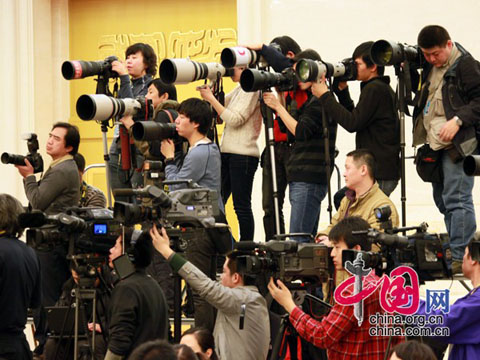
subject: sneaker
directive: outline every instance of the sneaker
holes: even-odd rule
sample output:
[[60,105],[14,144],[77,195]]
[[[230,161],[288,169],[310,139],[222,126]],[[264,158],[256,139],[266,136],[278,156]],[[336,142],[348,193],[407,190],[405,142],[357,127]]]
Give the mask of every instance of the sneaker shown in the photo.
[[452,263],[452,275],[460,274],[461,275],[463,274],[462,269],[462,261],[458,260],[453,260]]

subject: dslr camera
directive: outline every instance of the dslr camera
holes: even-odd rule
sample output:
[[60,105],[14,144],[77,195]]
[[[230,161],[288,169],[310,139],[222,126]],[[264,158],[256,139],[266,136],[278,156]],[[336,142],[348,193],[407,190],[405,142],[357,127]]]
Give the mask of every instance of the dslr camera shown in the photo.
[[63,76],[66,80],[70,80],[79,79],[96,75],[101,76],[105,78],[114,78],[118,77],[118,73],[112,70],[112,62],[119,59],[115,56],[110,56],[105,59],[97,61],[84,61],[80,60],[66,61],[62,64],[61,71]]
[[33,168],[35,173],[39,173],[43,172],[44,168],[43,159],[38,151],[39,147],[38,139],[36,133],[27,133],[22,136],[23,140],[27,141],[28,152],[27,156],[12,154],[5,152],[1,155],[1,160],[3,164],[25,165],[25,158],[29,161]]

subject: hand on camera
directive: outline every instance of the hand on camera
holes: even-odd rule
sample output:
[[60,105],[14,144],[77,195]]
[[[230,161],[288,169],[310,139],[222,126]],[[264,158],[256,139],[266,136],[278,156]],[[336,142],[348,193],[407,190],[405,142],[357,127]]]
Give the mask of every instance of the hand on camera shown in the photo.
[[320,82],[313,82],[311,89],[312,93],[315,97],[319,98],[329,91],[329,89],[326,83],[325,75],[322,75],[322,78]]
[[272,93],[271,92],[267,92],[263,94],[263,99],[266,105],[272,109],[276,111],[282,106],[279,101],[277,97]]
[[15,166],[18,170],[20,174],[21,175],[25,178],[31,175],[34,175],[34,171],[33,167],[29,161],[25,158],[24,163],[25,161],[25,165],[23,166],[19,165],[15,165]]
[[196,88],[197,91],[199,91],[201,98],[209,102],[213,99],[214,99],[214,96],[211,89],[208,85],[204,85]]
[[120,121],[127,129],[131,129],[129,128],[134,125],[134,123],[133,119],[131,115],[126,115],[121,118]]
[[240,44],[237,46],[241,47],[245,47],[252,50],[259,51],[262,49],[263,45],[263,43],[256,43],[258,44],[241,45]]
[[166,159],[173,158],[174,158],[175,146],[172,140],[170,139],[163,139],[161,143],[161,149],[160,147],[161,152]]
[[113,71],[117,72],[120,76],[123,75],[128,75],[128,71],[126,67],[125,63],[118,60],[116,60],[112,62],[112,71]]
[[329,236],[318,234],[316,238],[315,239],[315,243],[320,243],[326,245],[328,247],[332,247],[332,245],[328,237]]
[[152,239],[152,243],[155,249],[166,259],[168,259],[174,251],[170,249],[170,245],[169,238],[164,227],[162,227],[159,232],[155,223],[149,232]]
[[296,306],[292,298],[292,295],[290,291],[284,284],[281,280],[277,280],[275,285],[275,280],[271,277],[268,287],[270,293],[275,300],[290,314]]

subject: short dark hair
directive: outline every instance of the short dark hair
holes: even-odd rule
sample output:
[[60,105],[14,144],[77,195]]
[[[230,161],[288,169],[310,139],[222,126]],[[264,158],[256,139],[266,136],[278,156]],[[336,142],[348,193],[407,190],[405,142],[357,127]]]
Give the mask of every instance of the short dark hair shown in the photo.
[[278,44],[280,48],[283,55],[288,55],[286,54],[290,51],[295,55],[301,52],[301,48],[296,41],[292,38],[286,35],[282,36],[276,37],[270,42],[270,46],[273,43]]
[[85,169],[86,162],[84,156],[80,153],[76,153],[73,157],[79,171],[83,173]]
[[426,49],[430,49],[437,46],[441,47],[445,47],[450,39],[451,40],[450,36],[447,30],[441,26],[437,25],[428,25],[423,28],[420,32],[417,38],[417,43],[421,48]]
[[318,52],[312,49],[306,49],[297,54],[296,55],[293,60],[295,63],[299,61],[301,59],[309,59],[319,61],[321,61],[321,57]]
[[173,347],[177,355],[177,359],[180,360],[198,360],[198,358],[193,349],[188,346],[184,344],[174,344]]
[[206,135],[212,123],[213,115],[209,103],[203,100],[196,98],[190,98],[183,101],[180,105],[178,109],[178,113],[184,115],[190,119],[190,122],[193,122],[199,125],[198,130],[201,134]]
[[127,48],[125,53],[125,57],[127,57],[138,52],[141,52],[143,57],[143,62],[146,68],[146,73],[152,76],[155,76],[157,69],[157,57],[155,53],[153,48],[149,45],[145,43],[136,43],[131,45]]
[[136,269],[143,269],[149,266],[152,260],[153,248],[152,239],[147,231],[133,230],[133,228],[126,228],[124,232],[125,237],[124,238],[125,253],[128,253],[129,257],[134,265]]
[[75,155],[78,151],[79,146],[80,142],[80,135],[78,127],[74,125],[64,122],[57,122],[52,126],[52,130],[59,127],[64,128],[67,130],[64,140],[65,142],[65,147],[70,147],[71,145],[72,149],[69,153],[71,156]]
[[362,250],[367,251],[371,251],[371,245],[367,238],[367,234],[356,235],[352,235],[352,231],[358,231],[367,230],[371,227],[368,222],[362,218],[357,216],[351,216],[343,219],[333,226],[329,233],[329,238],[331,242],[336,243],[342,240],[344,241],[349,249],[351,249],[358,244]]
[[164,340],[152,340],[144,343],[137,347],[131,354],[128,359],[131,360],[177,360],[177,356],[175,350],[171,344]]
[[177,93],[175,85],[171,84],[168,84],[162,81],[162,80],[158,78],[153,80],[148,84],[148,88],[150,85],[154,85],[158,92],[160,96],[164,94],[164,93],[168,93],[168,98],[171,100],[177,101]]
[[430,347],[415,340],[411,340],[398,344],[392,349],[392,354],[395,353],[398,358],[406,360],[436,360],[437,358],[433,351]]
[[[375,64],[372,59],[370,53],[371,48],[374,42],[372,41],[368,41],[362,43],[356,47],[353,53],[352,58],[354,60],[358,58],[361,58],[365,63],[368,69],[369,68],[370,68],[375,65]],[[380,77],[381,76],[385,73],[384,72],[385,67],[383,66],[377,65],[377,73]]]
[[365,149],[358,149],[351,151],[345,156],[350,157],[352,157],[355,163],[360,163],[360,165],[366,165],[368,172],[372,179],[376,178],[375,177],[376,166],[376,162],[374,154],[369,150]]
[[25,212],[19,200],[8,194],[0,194],[0,231],[4,231],[6,236],[16,237],[20,237],[23,233],[24,229],[20,226],[18,218],[19,215]]
[[209,349],[213,350],[212,351],[212,355],[210,357],[211,360],[218,360],[218,356],[215,350],[215,343],[213,335],[211,331],[206,328],[202,327],[193,327],[183,332],[182,337],[186,335],[190,335],[194,336],[202,351],[205,352]]

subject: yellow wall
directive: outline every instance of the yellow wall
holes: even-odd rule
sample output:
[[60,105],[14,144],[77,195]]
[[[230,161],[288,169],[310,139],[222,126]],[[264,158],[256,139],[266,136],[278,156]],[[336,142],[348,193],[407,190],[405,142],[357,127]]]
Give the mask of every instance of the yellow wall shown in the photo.
[[[141,1],[121,0],[70,0],[69,5],[70,33],[70,60],[100,60],[112,54],[124,60],[125,49],[130,45],[137,42],[149,43],[155,50],[160,61],[165,58],[182,58],[189,57],[194,60],[203,62],[212,61],[220,62],[220,53],[223,48],[235,45],[237,41],[236,0],[145,0]],[[75,105],[79,95],[95,93],[96,85],[94,77],[70,81],[71,114],[70,122],[80,127],[81,137],[80,152],[85,156],[87,164],[103,163],[102,135],[98,124],[93,121],[81,121],[76,114]],[[180,101],[189,97],[198,96],[195,87],[204,82],[197,82],[186,85],[177,86]],[[106,192],[104,172],[96,169],[91,171],[86,179]],[[235,87],[230,79],[225,79],[225,93]],[[113,129],[108,130],[109,147],[113,134]],[[234,225],[235,218],[229,215],[229,223]],[[230,215],[234,213],[230,204],[227,211]],[[113,89],[113,81],[109,88]]]

